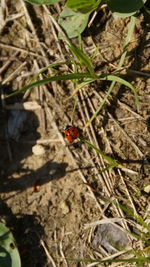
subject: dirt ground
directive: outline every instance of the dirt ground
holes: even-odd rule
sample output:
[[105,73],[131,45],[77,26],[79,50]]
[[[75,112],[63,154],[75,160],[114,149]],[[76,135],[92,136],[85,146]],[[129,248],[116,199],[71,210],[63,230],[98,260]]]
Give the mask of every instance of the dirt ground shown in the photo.
[[[96,263],[71,261],[64,258],[81,258],[112,259],[116,257],[119,250],[110,251],[99,240],[96,226],[86,225],[104,219],[109,223],[111,219],[126,218],[134,221],[132,216],[127,216],[117,204],[118,202],[131,209],[145,220],[150,214],[149,203],[150,199],[148,190],[146,186],[150,181],[150,38],[150,21],[146,13],[139,14],[136,21],[136,25],[125,63],[126,71],[122,77],[131,82],[137,90],[140,104],[138,112],[136,108],[133,93],[125,87],[118,84],[115,86],[111,96],[100,113],[91,125],[84,130],[84,126],[98,106],[109,87],[110,83],[105,81],[95,82],[80,91],[78,95],[78,101],[75,113],[72,117],[75,98],[68,98],[73,93],[73,82],[56,82],[35,88],[30,91],[11,98],[5,99],[6,95],[32,82],[34,77],[40,69],[52,63],[68,60],[68,50],[63,41],[58,39],[58,29],[51,17],[52,16],[56,19],[62,8],[59,4],[52,6],[32,6],[22,1],[6,0],[1,2],[0,7],[1,16],[0,37],[0,77],[1,99],[0,128],[0,217],[11,229],[15,237],[21,257],[23,267],[80,266],[135,266],[135,264],[121,263],[108,263],[104,265]],[[91,57],[98,47],[96,56],[93,60],[95,71],[105,73],[114,73],[123,51],[123,47],[130,19],[114,18],[106,7],[99,12],[90,27],[83,33],[84,49]],[[96,152],[84,144],[68,144],[63,135],[63,126],[72,124],[72,118],[75,125],[79,127],[84,137],[107,154],[125,166],[123,170],[115,169],[102,172],[100,171],[108,165]],[[119,226],[126,230],[131,230],[131,225],[125,219]],[[70,69],[65,65],[57,69],[58,73],[69,73]],[[137,240],[125,244],[131,248],[140,248]],[[128,258],[128,253],[122,253],[121,258]],[[49,75],[53,72],[49,69],[44,75]],[[24,109],[23,102],[28,104]]]

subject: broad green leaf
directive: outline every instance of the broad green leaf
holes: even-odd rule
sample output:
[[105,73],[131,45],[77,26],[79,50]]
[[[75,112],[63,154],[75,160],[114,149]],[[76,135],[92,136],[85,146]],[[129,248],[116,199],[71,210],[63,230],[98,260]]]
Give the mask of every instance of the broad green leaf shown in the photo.
[[60,1],[61,0],[24,0],[32,4],[43,5],[43,4],[47,4],[51,5]]
[[14,238],[11,232],[10,231],[4,224],[0,223],[0,267],[21,267],[21,263],[19,253],[17,248],[15,242]]
[[87,25],[90,13],[84,14],[78,12],[72,11],[72,10],[68,8],[64,8],[64,10],[62,11],[58,20],[58,22],[62,27],[66,33],[69,38],[73,38],[78,36],[83,32]]
[[72,9],[76,9],[88,7],[95,5],[97,1],[95,0],[67,0],[67,1],[66,5],[70,8]]
[[148,14],[150,15],[150,8],[148,8],[145,4],[143,7]]
[[111,11],[117,16],[121,17],[125,17],[130,16],[136,13],[144,4],[147,0],[107,0],[107,3]]
[[91,11],[96,8],[101,1],[102,0],[67,0],[67,4],[66,2],[67,7],[72,9],[77,10],[81,12],[86,13]]

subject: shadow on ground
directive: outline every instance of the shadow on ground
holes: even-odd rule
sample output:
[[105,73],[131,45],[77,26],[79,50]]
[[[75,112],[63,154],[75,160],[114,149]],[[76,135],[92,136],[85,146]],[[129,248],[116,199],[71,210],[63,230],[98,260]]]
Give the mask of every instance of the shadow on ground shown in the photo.
[[7,204],[0,200],[0,220],[5,221],[6,225],[6,226],[10,228],[15,238],[18,249],[21,257],[22,267],[42,267],[46,266],[46,260],[47,258],[44,250],[42,245],[41,245],[40,241],[44,235],[44,231],[42,226],[39,222],[39,220],[38,216],[32,215],[23,214],[15,216],[7,205]]

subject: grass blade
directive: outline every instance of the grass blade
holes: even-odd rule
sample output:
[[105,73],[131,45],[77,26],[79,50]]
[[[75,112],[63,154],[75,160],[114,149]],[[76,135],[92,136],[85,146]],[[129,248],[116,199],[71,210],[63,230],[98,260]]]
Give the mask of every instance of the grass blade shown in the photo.
[[[69,80],[82,79],[86,78],[86,79],[90,78],[90,79],[87,83],[92,82],[97,79],[113,81],[114,82],[118,82],[130,88],[133,92],[137,101],[138,101],[137,94],[135,88],[128,82],[121,78],[114,75],[111,75],[103,74],[95,77],[95,79],[92,77],[94,76],[89,73],[72,73],[74,74],[58,75],[52,76],[48,78],[43,79],[35,82],[24,87],[19,90],[18,90],[7,96],[6,97],[6,98],[14,96],[20,93],[22,93],[37,86],[40,86],[54,81]],[[95,117],[95,113],[92,118],[92,121]],[[106,96],[106,98],[109,93],[109,90]],[[99,112],[99,111],[100,110],[96,111]],[[86,83],[86,81],[84,82]]]
[[132,85],[132,84],[125,80],[119,77],[112,75],[108,75],[108,76],[103,79],[105,80],[109,80],[114,82],[118,82],[126,86],[131,89],[133,93],[135,98],[135,103],[137,107],[139,103],[138,96],[136,90]]
[[36,81],[40,74],[41,74],[49,69],[49,68],[53,70],[53,68],[63,65],[70,65],[74,63],[70,61],[65,61],[63,62],[58,62],[50,64],[45,67],[41,68],[39,72],[33,77],[32,81]]
[[[120,70],[124,63],[126,55],[128,51],[127,49],[132,37],[132,36],[136,21],[136,18],[133,16],[131,16],[131,19],[129,25],[128,33],[126,38],[124,47],[124,51],[120,59],[120,61],[118,65],[117,70],[118,71]],[[108,91],[105,96],[103,100],[100,104],[98,108],[86,125],[85,127],[89,126],[89,125],[96,117],[102,108],[105,103],[107,99],[111,93],[116,83],[116,80],[114,79],[111,84]],[[137,105],[137,111],[139,106],[138,97],[136,91],[136,90],[130,87],[129,87],[134,92],[136,107]],[[131,83],[130,85],[132,86]]]
[[[89,147],[93,149],[105,159],[107,160],[107,161],[111,166],[112,168],[116,167],[121,168],[124,166],[121,165],[115,160],[108,156],[98,148],[96,147],[85,139],[81,137],[80,136],[80,140],[84,143],[88,145]],[[110,166],[109,167],[110,169]]]
[[96,111],[87,123],[86,122],[85,128],[89,126],[91,122],[95,119],[98,114],[111,93],[114,86],[116,82],[118,82],[128,87],[133,91],[135,99],[135,103],[138,107],[138,98],[136,90],[132,85],[132,84],[121,78],[113,75],[107,75],[106,77],[102,78],[101,74],[99,77],[103,80],[107,80],[112,81],[111,85],[103,100],[100,104]]
[[89,70],[90,74],[94,76],[95,78],[95,74],[93,65],[91,59],[84,53],[83,53],[81,49],[80,49],[70,42],[69,43],[68,45],[73,54],[75,55],[79,62],[83,65]]
[[8,98],[14,96],[18,94],[23,93],[28,90],[33,88],[37,86],[45,85],[46,84],[54,81],[69,80],[80,79],[87,78],[91,78],[91,74],[89,73],[74,73],[72,74],[63,75],[53,76],[49,77],[51,78],[46,78],[33,83],[26,86],[22,88],[21,89],[14,92],[7,96],[5,97]]
[[141,262],[143,263],[148,262],[150,261],[150,257],[147,257],[141,256],[137,258],[121,259],[114,259],[104,260],[83,258],[64,258],[67,260],[78,262],[95,262],[106,263],[121,262],[136,263]]

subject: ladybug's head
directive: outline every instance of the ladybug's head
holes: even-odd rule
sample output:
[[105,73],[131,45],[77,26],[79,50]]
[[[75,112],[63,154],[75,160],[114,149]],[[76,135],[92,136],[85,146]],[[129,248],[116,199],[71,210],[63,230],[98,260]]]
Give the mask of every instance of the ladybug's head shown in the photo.
[[64,130],[67,130],[73,126],[70,125],[66,125],[64,128]]

